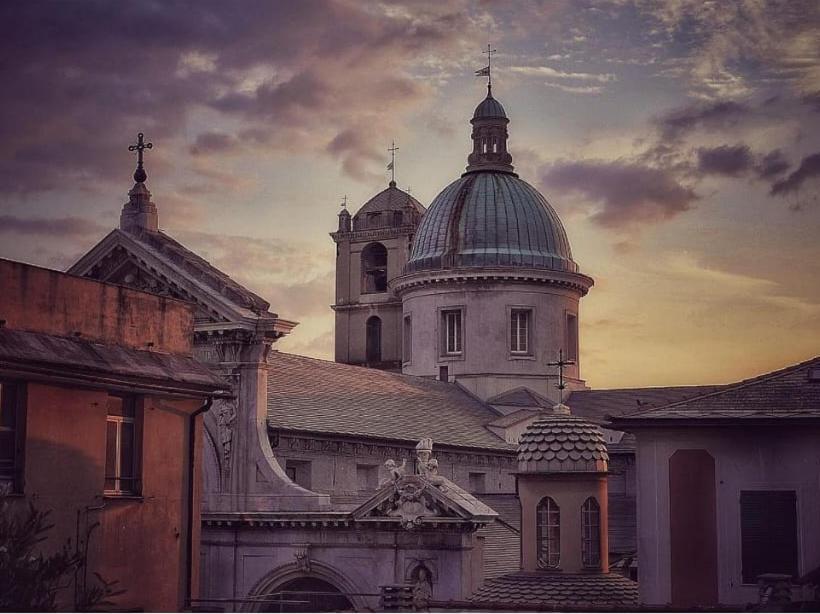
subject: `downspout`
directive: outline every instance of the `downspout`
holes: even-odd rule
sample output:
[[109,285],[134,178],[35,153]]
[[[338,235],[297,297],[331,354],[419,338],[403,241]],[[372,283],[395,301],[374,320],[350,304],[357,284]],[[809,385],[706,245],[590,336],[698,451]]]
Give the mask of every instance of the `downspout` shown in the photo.
[[190,415],[188,434],[189,441],[188,458],[188,492],[186,550],[186,591],[184,605],[184,609],[190,609],[192,596],[193,568],[193,534],[194,512],[194,485],[195,463],[196,423],[196,417],[210,410],[213,403],[213,397],[209,396],[204,404]]

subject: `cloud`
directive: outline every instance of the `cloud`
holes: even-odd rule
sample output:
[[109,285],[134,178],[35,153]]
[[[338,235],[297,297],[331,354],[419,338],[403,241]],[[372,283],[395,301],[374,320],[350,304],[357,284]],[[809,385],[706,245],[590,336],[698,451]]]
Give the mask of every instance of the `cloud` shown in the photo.
[[820,176],[820,152],[817,152],[803,158],[798,168],[789,174],[785,179],[775,182],[770,190],[770,194],[774,196],[784,196],[791,193],[797,192],[807,180]]
[[692,189],[680,183],[673,173],[663,169],[655,168],[624,160],[607,161],[599,160],[558,161],[543,169],[541,175],[542,184],[551,189],[575,192],[595,206],[590,219],[603,226],[616,229],[622,229],[667,220],[691,209],[699,197]]
[[569,80],[592,81],[601,83],[614,82],[616,78],[614,74],[608,73],[567,72],[546,66],[513,66],[506,69],[511,72],[531,76],[538,76],[552,78]]
[[701,148],[697,149],[698,171],[704,174],[722,175],[736,177],[746,174],[752,167],[754,163],[754,157],[748,145],[737,145],[733,146],[726,145],[712,148]]
[[194,143],[190,148],[191,155],[214,154],[212,153],[222,154],[226,153],[234,149],[237,145],[237,141],[236,137],[225,133],[217,132],[206,132],[198,135]]
[[751,112],[750,107],[746,104],[729,100],[704,103],[697,103],[674,109],[662,115],[655,120],[656,125],[660,128],[663,138],[672,139],[678,139],[698,129],[724,129],[737,125],[740,120],[748,116]]
[[756,170],[759,178],[764,179],[772,179],[784,173],[789,168],[790,164],[784,153],[779,149],[775,149],[759,158],[756,166]]
[[604,88],[601,86],[570,86],[559,83],[544,82],[546,86],[564,91],[569,93],[580,94],[598,94],[602,93]]
[[91,236],[99,235],[110,229],[94,221],[78,217],[69,217],[45,219],[41,218],[27,218],[10,215],[0,215],[0,233],[9,234],[26,235],[46,237],[69,238],[85,239]]

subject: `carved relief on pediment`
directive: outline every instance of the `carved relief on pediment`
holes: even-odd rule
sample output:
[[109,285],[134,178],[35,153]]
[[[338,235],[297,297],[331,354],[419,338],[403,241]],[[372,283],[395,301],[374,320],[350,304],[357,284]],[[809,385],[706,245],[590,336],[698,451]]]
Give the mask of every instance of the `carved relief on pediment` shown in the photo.
[[425,517],[451,517],[455,515],[439,502],[435,498],[427,489],[428,485],[424,479],[417,476],[410,475],[401,477],[393,483],[393,491],[389,496],[371,511],[370,517],[392,517],[400,519],[402,527],[409,530],[419,527]]

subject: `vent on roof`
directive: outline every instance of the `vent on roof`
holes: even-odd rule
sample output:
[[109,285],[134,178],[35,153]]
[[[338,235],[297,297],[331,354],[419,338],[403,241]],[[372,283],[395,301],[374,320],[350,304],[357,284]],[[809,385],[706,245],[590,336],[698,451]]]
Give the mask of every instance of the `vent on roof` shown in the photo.
[[820,382],[820,368],[811,368],[808,372],[808,380],[811,382]]

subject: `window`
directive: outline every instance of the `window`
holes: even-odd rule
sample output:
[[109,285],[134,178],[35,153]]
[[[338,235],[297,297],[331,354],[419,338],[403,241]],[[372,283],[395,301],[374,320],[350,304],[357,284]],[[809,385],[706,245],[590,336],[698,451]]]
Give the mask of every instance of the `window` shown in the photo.
[[396,226],[402,226],[403,222],[403,213],[400,211],[394,211],[393,214],[393,225]]
[[105,482],[104,489],[107,494],[119,495],[124,494],[138,494],[138,448],[136,402],[135,397],[109,395],[107,401]]
[[381,319],[377,316],[371,316],[366,323],[366,361],[369,363],[376,363],[381,362]]
[[461,310],[446,310],[441,312],[442,316],[442,342],[443,354],[448,355],[460,355],[462,352],[462,314]]
[[439,367],[439,381],[445,382],[449,382],[449,378],[448,367],[445,365],[443,365]]
[[285,460],[285,471],[289,478],[298,485],[308,489],[311,488],[311,461],[291,460]]
[[372,228],[381,226],[381,212],[375,212],[373,213],[367,213],[367,219],[368,227]]
[[25,404],[23,400],[23,387],[21,383],[0,380],[0,486],[7,486],[11,488],[11,492],[22,492],[23,467],[24,455],[23,450],[25,435]]
[[403,320],[402,358],[404,363],[410,363],[412,356],[412,320],[410,315],[406,315]]
[[378,467],[375,465],[357,464],[356,468],[357,476],[358,491],[371,491],[378,488]]
[[530,343],[529,342],[531,310],[525,309],[512,309],[510,312],[511,316],[510,337],[510,347],[511,353],[523,355],[529,354]]
[[577,361],[578,357],[578,324],[577,315],[570,313],[566,313],[566,337],[567,359],[573,361]]
[[747,584],[756,583],[759,575],[766,573],[787,574],[793,576],[798,576],[798,557],[796,495],[795,491],[741,491],[740,500],[741,525],[742,581]]
[[601,542],[600,541],[600,508],[595,498],[591,497],[584,502],[581,510],[582,518],[582,564],[586,567],[599,567],[601,562],[600,553]]
[[484,493],[486,489],[486,474],[482,472],[470,472],[469,475],[469,484],[470,492],[475,493]]
[[387,249],[380,243],[370,243],[362,252],[362,257],[363,293],[378,293],[387,291]]
[[538,504],[536,512],[538,552],[538,566],[542,568],[557,568],[560,561],[560,509],[554,500],[550,497],[546,497]]

